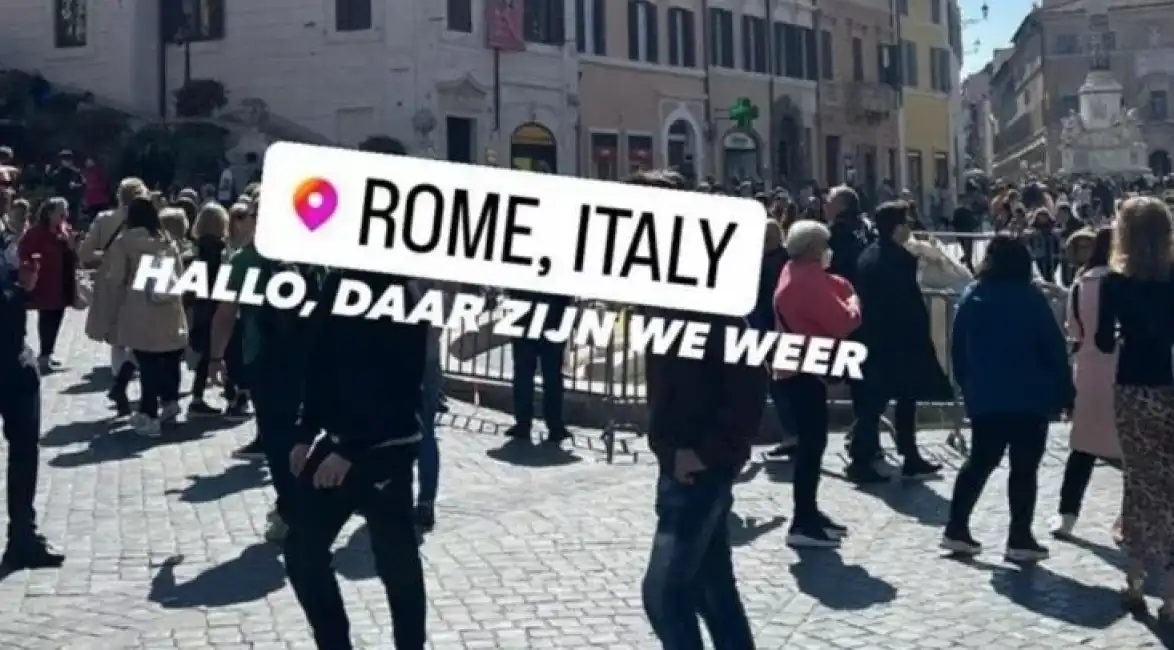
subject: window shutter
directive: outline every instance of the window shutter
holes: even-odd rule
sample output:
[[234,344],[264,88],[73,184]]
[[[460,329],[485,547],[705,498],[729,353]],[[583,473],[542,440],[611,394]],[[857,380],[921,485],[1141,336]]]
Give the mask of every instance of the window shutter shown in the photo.
[[682,66],[693,68],[697,66],[696,53],[696,39],[694,17],[693,12],[686,10],[681,10],[681,30]]
[[628,39],[629,59],[636,61],[640,60],[639,45],[640,41],[639,26],[639,0],[630,0],[628,4]]
[[647,62],[657,63],[659,59],[659,25],[658,8],[650,2],[645,5],[647,20],[647,34],[646,38],[647,42]]

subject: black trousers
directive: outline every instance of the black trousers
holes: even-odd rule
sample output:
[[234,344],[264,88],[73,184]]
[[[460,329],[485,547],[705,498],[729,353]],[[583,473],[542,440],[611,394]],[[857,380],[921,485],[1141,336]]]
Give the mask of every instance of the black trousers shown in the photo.
[[828,426],[827,386],[820,377],[809,374],[800,374],[778,381],[782,394],[790,405],[795,434],[798,439],[793,458],[794,465],[793,478],[794,519],[792,524],[797,527],[812,524],[820,512],[818,505],[818,489],[821,477],[821,465],[828,441]]
[[972,438],[969,456],[959,472],[954,487],[947,533],[969,533],[969,521],[974,508],[991,474],[1000,464],[1005,454],[1009,456],[1008,496],[1011,521],[1009,535],[1010,540],[1030,538],[1038,490],[1038,469],[1046,448],[1048,421],[1047,416],[1031,414],[1002,414],[972,417]]
[[7,442],[7,485],[8,545],[32,542],[36,532],[34,503],[38,474],[39,439],[41,426],[40,374],[34,365],[24,365],[15,359],[0,361],[0,418],[3,422],[3,435]]
[[368,450],[354,461],[341,487],[334,489],[315,489],[311,482],[314,472],[334,446],[324,438],[316,445],[296,486],[297,509],[285,541],[285,562],[289,581],[306,615],[318,647],[323,650],[353,650],[348,619],[332,563],[331,548],[340,531],[353,514],[360,513],[366,518],[377,573],[385,588],[392,618],[396,650],[423,650],[425,646],[427,605],[423,571],[414,524],[413,470],[417,454],[417,445],[397,446]]
[[255,408],[256,430],[270,470],[271,479],[276,495],[275,507],[282,520],[288,522],[294,514],[292,504],[296,491],[296,480],[289,468],[289,456],[297,439],[299,411],[301,403],[299,387],[291,379],[299,375],[279,372],[275,369],[266,368],[264,363],[254,363],[244,367],[243,373],[248,377],[247,382],[251,387],[250,395]]
[[181,365],[183,350],[164,352],[152,352],[135,350],[134,354],[139,366],[141,394],[139,412],[153,418],[158,417],[160,404],[178,403],[181,377]]
[[543,384],[543,416],[549,429],[563,428],[564,424],[563,412],[564,390],[562,371],[565,343],[556,343],[544,340],[516,339],[512,342],[513,372],[513,396],[515,419],[520,427],[529,427],[532,423],[534,415],[535,371],[541,371]]
[[915,401],[902,398],[895,398],[887,384],[881,381],[864,379],[851,385],[851,397],[856,420],[852,427],[849,451],[852,464],[869,464],[881,450],[880,437],[880,421],[890,402],[896,399],[894,422],[897,451],[904,459],[918,458],[920,453],[916,443],[916,421],[917,405]]
[[37,324],[40,352],[40,357],[48,357],[53,355],[63,321],[65,312],[64,308],[55,310],[38,310],[38,320]]
[[[1078,516],[1081,512],[1083,500],[1092,476],[1098,458],[1092,455],[1075,449],[1070,451],[1066,464],[1060,492],[1059,514]],[[1116,460],[1105,460],[1106,464],[1119,468],[1121,464]]]

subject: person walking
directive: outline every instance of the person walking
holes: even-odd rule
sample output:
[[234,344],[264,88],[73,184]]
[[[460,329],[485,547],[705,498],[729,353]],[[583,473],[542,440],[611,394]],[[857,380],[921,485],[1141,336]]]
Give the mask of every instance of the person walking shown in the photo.
[[[212,322],[218,303],[210,299],[197,296],[192,299],[189,310],[190,339],[189,346],[196,358],[192,388],[192,398],[188,408],[188,417],[203,417],[220,415],[222,411],[209,405],[206,400],[205,394],[210,376]],[[218,203],[208,202],[198,212],[193,228],[195,260],[206,265],[209,278],[215,278],[227,257],[227,242],[229,226],[228,212]]]
[[[420,416],[427,355],[428,324],[397,323],[335,315],[323,308],[310,319],[314,344],[306,346],[308,356],[301,424],[287,463],[296,480],[293,499],[296,505],[283,546],[289,582],[307,618],[318,647],[324,650],[350,650],[354,648],[346,610],[333,568],[331,549],[339,533],[354,513],[362,513],[367,522],[376,571],[384,587],[392,619],[394,645],[397,650],[423,650],[426,644],[427,598],[414,517],[413,474],[423,436]],[[330,272],[320,302],[333,305],[344,279],[363,283],[379,296],[397,287],[404,292],[409,312],[419,301],[419,289],[403,277],[363,272]],[[262,399],[257,412],[261,418],[265,407]]]
[[[1073,280],[1066,309],[1066,329],[1075,354],[1074,377],[1076,388],[1076,401],[1071,416],[1070,449],[1060,490],[1059,521],[1052,534],[1061,539],[1070,538],[1079,517],[1084,496],[1089,484],[1096,461],[1100,459],[1119,466],[1121,454],[1113,413],[1114,404],[1113,383],[1117,362],[1117,353],[1105,354],[1094,343],[1102,283],[1110,272],[1109,263],[1112,240],[1112,228],[1103,227],[1096,232],[1090,257]],[[1114,526],[1114,536],[1119,538],[1119,521]]]
[[[825,224],[815,221],[800,221],[788,231],[784,245],[790,258],[780,275],[774,298],[776,326],[780,331],[798,335],[846,339],[861,325],[861,312],[858,298],[847,280],[828,271],[834,258],[830,244],[833,234]],[[825,378],[813,374],[774,372],[791,411],[798,443],[794,456],[793,496],[794,514],[787,542],[792,547],[836,548],[848,530],[830,518],[817,505],[823,455],[828,441],[829,419]]]
[[113,334],[113,343],[131,349],[139,367],[142,392],[138,410],[131,423],[140,434],[153,438],[161,435],[163,426],[172,423],[180,413],[179,398],[182,355],[189,342],[187,320],[181,297],[170,293],[169,287],[149,286],[143,291],[131,290],[130,285],[145,256],[152,256],[158,265],[163,259],[171,259],[174,265],[172,283],[183,273],[179,247],[163,229],[158,213],[148,197],[132,199],[127,209],[126,227],[106,252],[106,279],[110,286],[108,298],[113,303],[106,329]]
[[1103,354],[1117,354],[1115,381],[1114,417],[1121,448],[1124,472],[1124,493],[1122,503],[1122,543],[1127,555],[1126,585],[1121,594],[1124,606],[1137,611],[1145,609],[1145,575],[1148,567],[1163,573],[1161,619],[1167,623],[1174,621],[1174,476],[1174,362],[1170,353],[1174,342],[1174,280],[1171,276],[1173,241],[1170,209],[1160,200],[1149,196],[1125,200],[1115,222],[1109,273],[1101,285],[1094,342]]
[[1045,451],[1049,417],[1072,407],[1075,393],[1068,362],[1066,342],[1046,298],[1033,283],[1033,258],[1020,238],[1001,233],[990,241],[975,281],[963,293],[957,305],[950,352],[954,371],[972,427],[972,442],[968,457],[956,478],[941,547],[959,555],[978,555],[984,547],[971,535],[970,516],[989,478],[1007,453],[1011,459],[1008,481],[1010,524],[1006,549],[1006,559],[1023,563],[1048,558],[1049,550],[1037,542],[1032,529],[1038,486],[1038,469]]
[[[766,225],[764,241],[764,252],[758,287],[758,296],[755,308],[746,318],[750,327],[763,332],[775,330],[774,293],[781,273],[789,258],[783,243],[784,234],[778,222],[771,219]],[[774,448],[763,454],[766,461],[781,461],[789,459],[797,447],[798,440],[795,434],[794,420],[780,381],[771,381],[769,393],[784,439]]]
[[29,295],[29,307],[38,312],[37,327],[40,350],[38,361],[41,373],[57,372],[63,365],[53,357],[66,309],[74,304],[77,296],[77,278],[78,258],[74,248],[73,233],[69,223],[69,205],[64,198],[54,196],[40,205],[34,222],[21,238],[19,248],[21,260],[38,268],[37,283]]
[[852,399],[856,420],[853,426],[849,450],[851,459],[847,472],[848,479],[861,484],[885,482],[890,479],[876,469],[874,461],[880,452],[879,423],[890,402],[896,400],[895,422],[897,450],[904,460],[900,476],[911,481],[936,476],[942,467],[926,460],[919,451],[916,440],[917,402],[948,402],[954,398],[952,385],[938,362],[932,338],[930,318],[918,281],[918,259],[904,247],[911,234],[908,204],[899,201],[882,204],[873,217],[879,239],[864,250],[856,265],[856,288],[863,320],[854,337],[867,345],[870,353],[862,369],[863,378],[852,384]]

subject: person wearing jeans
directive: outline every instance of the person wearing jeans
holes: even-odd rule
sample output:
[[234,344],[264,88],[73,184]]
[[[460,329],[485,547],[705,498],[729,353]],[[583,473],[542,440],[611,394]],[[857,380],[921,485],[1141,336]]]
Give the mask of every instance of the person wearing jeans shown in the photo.
[[139,363],[141,394],[138,413],[141,417],[136,419],[136,425],[149,435],[158,435],[160,428],[148,426],[150,422],[169,422],[177,416],[180,410],[178,403],[181,377],[181,366],[183,350],[160,352],[153,352],[145,350],[135,350],[134,354]]
[[1031,254],[1019,239],[1002,233],[991,240],[974,283],[964,291],[958,302],[950,351],[954,370],[972,426],[972,439],[968,457],[956,479],[941,547],[954,553],[970,556],[982,552],[982,545],[971,536],[970,517],[986,483],[1006,453],[1011,457],[1008,487],[1011,520],[1006,549],[1007,560],[1024,562],[1048,558],[1049,550],[1037,542],[1032,531],[1039,465],[1045,450],[1049,418],[1072,406],[1076,395],[1068,362],[1067,344],[1046,297],[1033,283]]
[[422,387],[420,415],[422,437],[417,464],[418,482],[415,513],[416,525],[421,532],[430,532],[435,524],[435,502],[437,497],[440,468],[440,453],[436,431],[436,420],[443,383],[443,374],[439,357],[440,351],[437,331],[429,331],[428,355],[424,368]]

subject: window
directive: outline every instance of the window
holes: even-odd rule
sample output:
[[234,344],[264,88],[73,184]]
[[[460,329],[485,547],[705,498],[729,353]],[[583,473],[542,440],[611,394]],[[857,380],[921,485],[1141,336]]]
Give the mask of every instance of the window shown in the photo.
[[1070,113],[1079,111],[1079,95],[1065,95],[1060,97],[1057,106],[1059,113],[1058,117],[1062,118],[1067,117]]
[[931,16],[931,21],[935,24],[942,24],[942,0],[930,0]]
[[590,163],[592,177],[605,180],[619,180],[618,167],[619,141],[617,134],[592,133],[590,137],[591,149],[591,159]]
[[948,187],[949,183],[949,173],[948,154],[943,152],[935,152],[934,157],[934,187],[939,188]]
[[733,15],[730,11],[716,8],[709,8],[710,34],[710,64],[718,67],[735,68],[734,53]]
[[911,190],[916,201],[920,202],[920,198],[923,180],[922,173],[922,159],[921,152],[916,150],[909,150],[906,154],[906,186]]
[[783,76],[796,79],[804,79],[804,54],[801,28],[794,25],[785,23],[776,23],[776,53],[777,62],[776,71]]
[[523,15],[524,23],[523,34],[525,41],[538,44],[559,45],[564,44],[564,0],[524,0],[523,9]]
[[760,73],[768,72],[767,63],[766,21],[762,18],[751,16],[742,16],[742,46],[743,70]]
[[841,140],[839,136],[830,135],[825,137],[825,150],[824,154],[825,170],[825,185],[829,187],[834,187],[840,184],[841,152]]
[[225,9],[224,0],[199,0],[193,4],[194,15],[187,17],[187,24],[189,28],[186,41],[193,42],[212,41],[221,40],[225,37]]
[[897,0],[897,5],[900,15],[904,16],[908,16],[909,13],[908,0]]
[[473,33],[472,6],[472,0],[447,0],[447,9],[446,13],[447,29],[454,32],[469,33]]
[[804,78],[811,81],[815,81],[819,79],[819,61],[817,57],[817,46],[816,34],[814,30],[810,28],[799,28],[802,35],[803,49],[803,54],[805,65]]
[[950,51],[945,49],[930,47],[931,89],[938,92],[949,93],[952,88],[952,84],[950,68]]
[[627,149],[629,165],[629,174],[634,174],[651,169],[654,167],[653,154],[654,145],[652,136],[642,135],[629,135],[627,138]]
[[1149,95],[1149,111],[1151,120],[1160,121],[1164,121],[1168,119],[1168,99],[1166,90],[1152,90]]
[[901,62],[899,45],[882,43],[877,45],[878,80],[882,83],[894,86],[900,85],[902,76],[900,66]]
[[1063,33],[1065,34],[1058,34],[1055,39],[1053,45],[1053,52],[1058,55],[1067,55],[1078,54],[1081,50],[1081,44],[1079,36],[1075,34]]
[[833,80],[835,76],[835,71],[832,35],[830,31],[822,30],[820,33],[820,67],[823,80]]
[[335,0],[335,31],[340,32],[348,32],[363,31],[372,29],[373,25],[371,0]]
[[691,10],[675,7],[667,11],[669,34],[669,65],[692,68],[697,67],[696,48],[696,39],[694,14]]
[[658,59],[659,44],[658,40],[657,7],[647,0],[630,0],[628,6],[628,28],[629,60],[656,63]]
[[864,67],[863,40],[858,37],[854,37],[852,41],[852,62],[853,70],[852,77],[854,82],[864,82]]
[[87,13],[86,0],[55,0],[54,10],[54,44],[56,48],[70,48],[83,47],[87,45]]
[[1114,51],[1117,49],[1116,36],[1115,32],[1107,31],[1102,34],[1104,46],[1106,51]]
[[902,40],[902,55],[903,73],[902,77],[904,85],[908,87],[916,87],[919,85],[918,72],[917,49],[916,44],[910,41]]
[[580,53],[601,56],[606,55],[606,41],[605,0],[576,0],[576,34],[577,48]]

